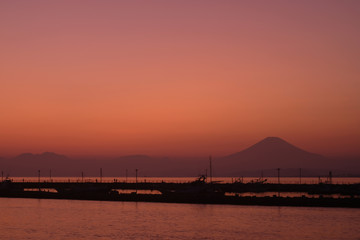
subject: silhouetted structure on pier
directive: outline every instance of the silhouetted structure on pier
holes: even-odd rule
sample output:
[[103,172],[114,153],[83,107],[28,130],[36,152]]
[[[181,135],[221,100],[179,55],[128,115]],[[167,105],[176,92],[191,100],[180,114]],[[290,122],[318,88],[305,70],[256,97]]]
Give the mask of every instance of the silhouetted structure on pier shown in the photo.
[[[263,205],[316,206],[359,207],[360,207],[360,184],[331,184],[327,183],[313,184],[272,184],[268,183],[264,180],[245,183],[238,181],[231,183],[206,182],[206,176],[203,175],[195,181],[184,183],[148,182],[128,182],[101,182],[62,182],[45,181],[31,182],[13,182],[7,179],[3,181],[0,186],[0,197],[23,197],[46,198],[69,199],[107,200],[122,201],[146,201],[169,202],[200,203],[233,204],[252,204]],[[239,195],[245,193],[267,193],[273,193],[277,192],[279,196],[267,197],[247,197]],[[303,193],[303,197],[280,197],[280,193]],[[139,190],[156,191],[162,194],[141,194]],[[118,190],[127,190],[133,193],[119,193]],[[312,195],[316,194],[320,197],[305,197],[305,194]],[[335,193],[339,197],[323,197],[323,195],[334,195]],[[339,198],[340,195],[347,196]],[[33,190],[38,188],[38,192]]]

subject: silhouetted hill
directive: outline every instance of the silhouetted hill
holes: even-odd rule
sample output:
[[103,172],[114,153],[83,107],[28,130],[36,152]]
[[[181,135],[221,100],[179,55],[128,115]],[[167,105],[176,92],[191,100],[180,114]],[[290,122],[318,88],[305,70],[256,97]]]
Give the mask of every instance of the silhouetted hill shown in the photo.
[[317,157],[321,157],[320,155],[307,152],[293,145],[278,137],[268,137],[248,148],[240,152],[227,156],[227,158],[237,158],[246,156],[247,157],[265,158],[267,159],[281,157],[294,157],[301,156],[302,158],[311,157],[309,158]]
[[50,152],[45,152],[40,154],[26,153],[21,154],[13,158],[4,159],[0,160],[1,164],[2,170],[7,172],[11,176],[36,176],[39,169],[43,174],[47,173],[52,169],[65,169],[69,166],[71,166],[71,159],[65,156]]
[[181,176],[196,176],[203,173],[200,168],[206,168],[206,165],[202,165],[202,161],[197,158],[191,158],[183,159],[185,158],[167,157],[152,157],[145,155],[131,155],[129,156],[124,156],[111,160],[109,164],[119,170],[117,175],[124,173],[124,171],[128,170],[129,175],[134,176],[134,170],[138,168],[140,173],[141,171],[141,176],[172,176],[176,177]]
[[229,161],[241,161],[250,169],[254,167],[258,168],[262,166],[265,167],[308,167],[309,165],[312,167],[319,167],[319,161],[322,161],[326,158],[318,154],[311,153],[301,149],[291,144],[280,138],[276,137],[268,137],[246,149],[240,152],[228,156],[225,158]]
[[330,170],[340,167],[339,162],[327,158],[318,154],[310,153],[295,146],[278,137],[268,137],[244,150],[230,155],[220,159],[216,162],[217,172],[220,175],[231,175],[235,176],[260,174],[261,170],[267,175],[276,175],[276,168],[281,168],[284,175],[293,175],[299,171],[299,168],[302,168],[304,174],[312,175],[325,174]]
[[72,159],[65,156],[50,152],[46,152],[41,154],[25,153],[19,155],[13,158],[7,159],[0,159],[0,169],[10,176],[29,176],[36,177],[39,169],[41,172],[41,176],[49,176],[51,168],[52,176],[81,176],[82,171],[85,177],[95,176],[99,176],[100,168],[102,168],[103,176],[108,177],[124,177],[127,171],[129,177],[135,177],[135,169],[138,169],[139,176],[160,176],[164,177],[169,176],[179,177],[186,176],[196,176],[200,174],[204,174],[204,170],[207,166],[196,158],[181,159],[177,158],[161,157],[152,157],[145,155],[132,155],[113,158],[90,158]]
[[68,159],[66,156],[57,154],[52,152],[45,152],[41,154],[25,153],[21,154],[15,157],[14,159],[18,161],[27,161],[31,162],[36,161],[50,161],[63,160]]
[[[100,168],[102,168],[104,177],[124,177],[127,169],[129,178],[135,176],[135,169],[138,169],[139,176],[156,177],[174,177],[197,176],[201,174],[205,174],[205,169],[209,169],[209,162],[207,157],[197,158],[156,157],[144,155],[132,155],[113,158],[92,158],[72,159],[66,156],[50,152],[45,152],[40,154],[26,153],[20,155],[13,158],[0,158],[0,168],[6,175],[15,176],[37,176],[38,170],[41,170],[41,176],[49,176],[50,168],[53,176],[76,176],[80,177],[83,171],[85,177],[95,176],[99,176]],[[235,177],[239,176],[250,176],[255,177],[260,175],[262,170],[264,176],[276,176],[277,172],[276,169],[281,167],[281,176],[298,176],[301,167],[303,176],[325,176],[331,170],[334,176],[360,176],[360,158],[327,158],[318,154],[311,153],[301,149],[277,137],[269,137],[244,150],[221,158],[214,158],[213,163],[213,175],[218,177],[225,176]]]

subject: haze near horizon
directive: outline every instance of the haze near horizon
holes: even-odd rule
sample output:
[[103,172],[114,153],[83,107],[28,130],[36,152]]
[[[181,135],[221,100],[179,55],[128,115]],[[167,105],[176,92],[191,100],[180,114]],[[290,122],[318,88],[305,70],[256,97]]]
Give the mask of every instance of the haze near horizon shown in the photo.
[[194,2],[168,1],[1,1],[0,6],[0,156],[13,156],[26,152],[38,153],[50,151],[70,156],[90,156],[94,155],[117,156],[135,154],[170,156],[222,156],[242,150],[268,136],[278,136],[310,152],[328,156],[344,155],[360,156],[360,67],[360,1],[354,1],[256,1],[198,1]]

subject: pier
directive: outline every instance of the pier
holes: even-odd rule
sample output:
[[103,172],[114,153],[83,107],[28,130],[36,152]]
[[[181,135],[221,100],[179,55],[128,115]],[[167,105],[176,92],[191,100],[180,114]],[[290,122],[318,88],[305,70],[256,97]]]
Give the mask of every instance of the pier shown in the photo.
[[[296,206],[350,207],[360,208],[360,183],[354,184],[333,184],[329,183],[309,184],[283,184],[277,183],[255,182],[244,183],[240,182],[228,183],[210,182],[206,182],[206,178],[203,176],[195,181],[183,183],[155,182],[119,182],[115,180],[111,182],[95,181],[97,182],[55,182],[49,181],[25,182],[16,182],[8,180],[3,181],[0,186],[0,197],[44,198],[61,199],[99,200],[108,201],[143,201],[154,202],[189,203],[224,204],[247,205]],[[271,196],[264,196],[264,193],[271,193]]]

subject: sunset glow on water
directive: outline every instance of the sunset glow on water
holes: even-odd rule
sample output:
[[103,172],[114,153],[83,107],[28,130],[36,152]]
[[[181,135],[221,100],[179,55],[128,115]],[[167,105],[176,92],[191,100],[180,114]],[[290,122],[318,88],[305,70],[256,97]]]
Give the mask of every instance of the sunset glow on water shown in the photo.
[[211,240],[228,239],[259,239],[278,240],[293,239],[298,240],[307,239],[312,240],[325,239],[334,240],[343,239],[356,240],[360,235],[360,231],[358,227],[360,220],[360,210],[337,208],[271,207],[202,205],[182,204],[111,202],[59,200],[17,199],[0,198],[0,231],[3,239],[35,239],[39,240],[52,239],[168,239],[207,239]]

